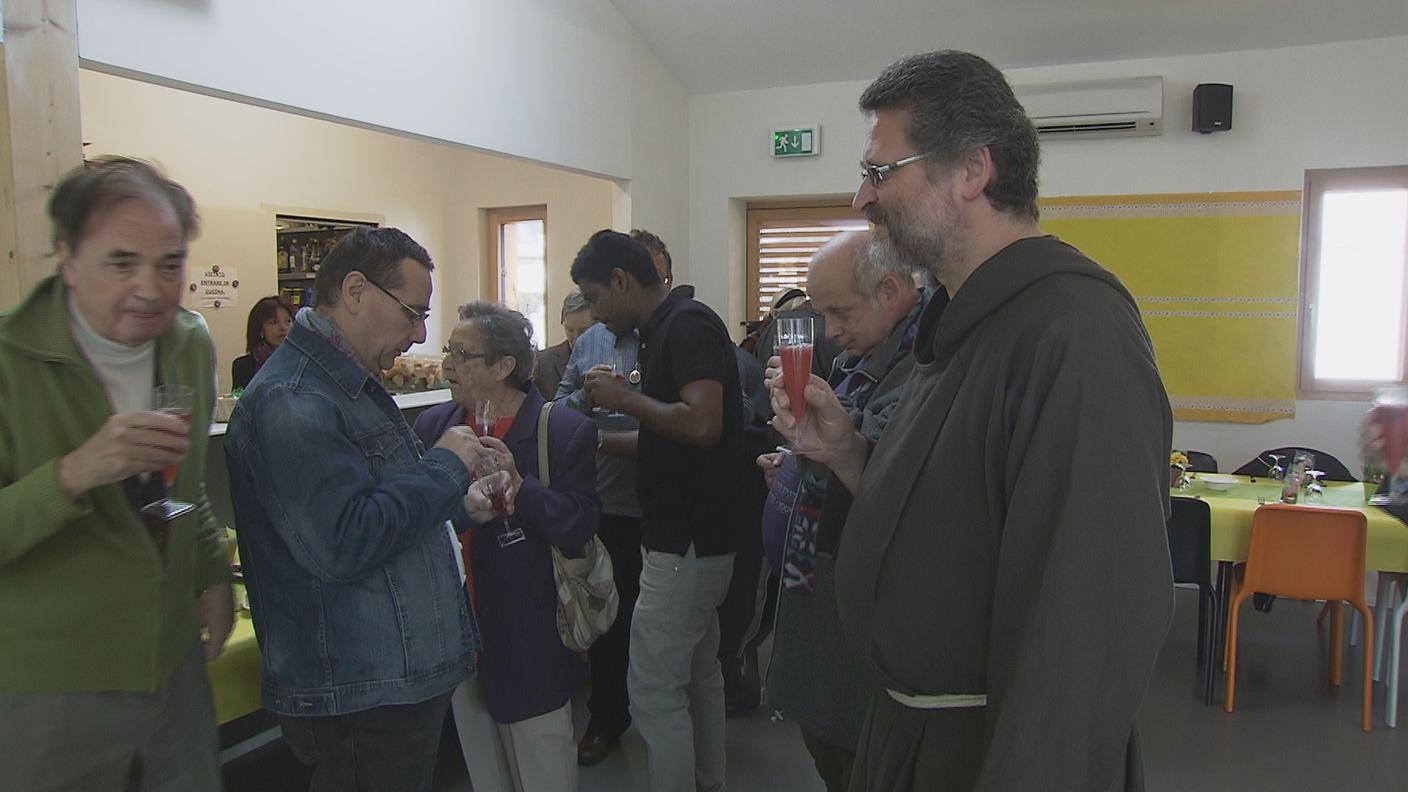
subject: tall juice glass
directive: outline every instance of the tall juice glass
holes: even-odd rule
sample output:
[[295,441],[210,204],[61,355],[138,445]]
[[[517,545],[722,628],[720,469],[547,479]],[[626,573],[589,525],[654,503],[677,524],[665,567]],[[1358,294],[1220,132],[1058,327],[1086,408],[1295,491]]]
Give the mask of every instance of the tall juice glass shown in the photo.
[[[811,317],[785,317],[778,320],[777,346],[782,368],[784,389],[788,396],[789,408],[796,419],[799,439],[806,425],[807,409],[805,391],[812,372],[813,352],[813,321]],[[812,449],[806,449],[784,446],[780,446],[778,450],[785,453],[801,453]]]

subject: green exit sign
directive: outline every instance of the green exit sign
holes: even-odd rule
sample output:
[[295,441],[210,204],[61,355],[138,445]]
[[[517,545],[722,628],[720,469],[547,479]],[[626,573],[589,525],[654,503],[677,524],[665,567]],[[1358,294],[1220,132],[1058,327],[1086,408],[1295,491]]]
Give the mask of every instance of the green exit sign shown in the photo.
[[772,135],[772,156],[777,157],[794,157],[813,156],[819,154],[819,128],[796,128],[795,129],[773,130]]

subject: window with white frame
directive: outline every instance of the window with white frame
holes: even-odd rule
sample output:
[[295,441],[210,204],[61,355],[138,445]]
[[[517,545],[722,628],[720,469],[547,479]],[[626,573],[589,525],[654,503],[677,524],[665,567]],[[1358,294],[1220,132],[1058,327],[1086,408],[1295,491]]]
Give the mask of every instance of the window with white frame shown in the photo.
[[1302,394],[1359,398],[1383,387],[1408,383],[1408,166],[1307,171],[1304,198],[1300,387]]

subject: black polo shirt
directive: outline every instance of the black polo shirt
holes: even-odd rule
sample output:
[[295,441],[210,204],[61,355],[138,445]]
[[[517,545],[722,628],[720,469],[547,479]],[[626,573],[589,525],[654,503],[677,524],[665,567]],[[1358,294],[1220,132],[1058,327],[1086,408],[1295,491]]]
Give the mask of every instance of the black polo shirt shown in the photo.
[[683,555],[693,543],[697,557],[733,553],[739,512],[742,435],[741,387],[732,342],[721,319],[709,308],[678,289],[669,295],[640,329],[639,364],[642,394],[667,404],[681,401],[681,387],[698,380],[715,380],[723,385],[723,420],[719,442],[706,449],[673,440],[640,426],[638,449],[638,492],[642,515],[642,545],[647,549]]

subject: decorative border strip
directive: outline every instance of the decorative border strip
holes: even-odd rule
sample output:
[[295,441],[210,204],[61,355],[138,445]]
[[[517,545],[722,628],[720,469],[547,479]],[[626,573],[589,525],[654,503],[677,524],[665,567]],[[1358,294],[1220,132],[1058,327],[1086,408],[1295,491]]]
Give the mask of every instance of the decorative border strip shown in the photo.
[[1270,413],[1294,415],[1295,409],[1295,400],[1220,399],[1215,397],[1188,397],[1184,398],[1170,397],[1171,406],[1178,410],[1189,410],[1209,412],[1258,413]]
[[1155,217],[1294,216],[1300,215],[1303,194],[1297,190],[1278,191],[1263,191],[1155,194],[1142,195],[1066,196],[1040,198],[1038,203],[1043,219],[1136,218]]
[[1300,200],[1293,201],[1233,202],[1211,202],[1180,204],[1128,204],[1049,206],[1040,207],[1042,220],[1164,218],[1169,217],[1196,217],[1200,218],[1270,216],[1299,216],[1301,209]]
[[1215,202],[1226,203],[1244,202],[1299,201],[1302,195],[1300,190],[1269,190],[1265,191],[1240,191],[1218,192],[1129,194],[1094,195],[1084,196],[1047,196],[1039,199],[1042,206],[1087,205],[1121,205],[1182,204]]
[[1293,296],[1273,297],[1219,296],[1136,296],[1136,302],[1181,303],[1215,303],[1294,304],[1298,303],[1298,298]]
[[1260,319],[1272,318],[1281,319],[1296,319],[1296,312],[1292,311],[1253,312],[1245,311],[1165,311],[1141,310],[1141,315],[1145,317],[1156,317],[1163,318],[1168,317],[1191,318],[1237,318]]

